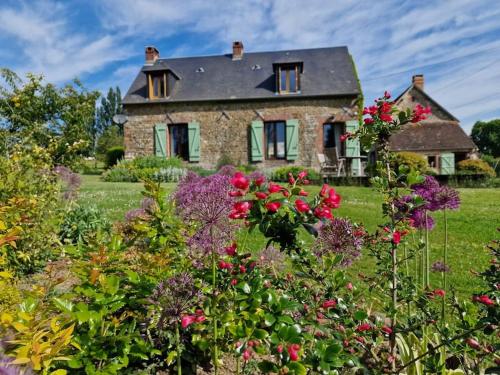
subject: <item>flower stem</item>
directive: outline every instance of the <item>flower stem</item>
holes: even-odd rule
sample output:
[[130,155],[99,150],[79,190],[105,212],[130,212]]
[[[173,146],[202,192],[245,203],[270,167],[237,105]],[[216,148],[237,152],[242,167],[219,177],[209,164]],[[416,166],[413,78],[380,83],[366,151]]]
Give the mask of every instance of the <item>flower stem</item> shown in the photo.
[[[447,262],[448,240],[448,233],[447,214],[446,207],[443,211],[444,219],[444,230],[445,234],[443,254],[443,270],[442,274],[443,284],[443,289],[446,294],[447,290]],[[445,298],[442,298],[442,304],[441,315],[443,322],[445,319]]]
[[213,321],[213,332],[214,338],[213,353],[214,371],[214,375],[218,375],[218,344],[217,346],[218,334],[217,320],[216,316],[215,311],[217,303],[216,298],[217,300],[216,290],[217,284],[216,279],[217,271],[217,267],[216,252],[212,251],[212,300],[211,312]]
[[429,239],[428,218],[428,214],[426,209],[425,214],[425,265],[425,288],[429,288],[430,284],[429,263],[430,256]]
[[178,375],[182,375],[182,368],[181,359],[182,353],[180,341],[179,324],[178,322],[176,325],[175,338],[176,342],[177,358],[177,373]]

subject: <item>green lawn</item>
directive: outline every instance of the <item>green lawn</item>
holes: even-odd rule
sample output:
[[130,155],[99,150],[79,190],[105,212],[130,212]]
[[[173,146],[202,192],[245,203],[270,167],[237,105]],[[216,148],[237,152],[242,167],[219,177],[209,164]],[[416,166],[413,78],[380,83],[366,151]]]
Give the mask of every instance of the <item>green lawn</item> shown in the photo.
[[[452,271],[449,276],[450,285],[454,286],[460,294],[471,292],[479,288],[478,279],[472,275],[471,270],[481,270],[488,262],[489,258],[484,245],[499,235],[495,228],[500,227],[500,189],[459,189],[462,201],[461,208],[457,211],[448,213],[450,240],[450,264]],[[103,209],[111,220],[120,220],[128,210],[140,206],[142,185],[138,183],[112,183],[99,181],[99,176],[82,176],[82,185],[80,197],[80,202],[96,204]],[[373,230],[382,220],[380,204],[380,197],[372,188],[358,187],[337,187],[343,199],[341,208],[335,211],[336,216],[343,216],[364,224],[368,230]],[[443,227],[442,212],[435,215],[437,226],[431,234],[432,261],[439,259],[442,247],[442,240],[444,236]],[[363,257],[351,267],[353,274],[360,272],[369,273],[373,268],[369,258]],[[263,237],[253,237],[253,241],[250,245],[251,249],[256,251],[264,245]],[[175,188],[175,184],[163,184],[168,194]],[[436,274],[431,277],[434,285],[438,287],[440,276]],[[317,192],[320,187],[309,187],[310,192]]]

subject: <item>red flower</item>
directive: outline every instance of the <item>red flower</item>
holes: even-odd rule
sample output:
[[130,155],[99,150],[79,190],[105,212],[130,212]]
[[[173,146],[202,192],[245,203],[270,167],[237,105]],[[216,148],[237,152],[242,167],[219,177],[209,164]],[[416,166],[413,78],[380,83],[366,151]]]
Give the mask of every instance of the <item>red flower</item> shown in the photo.
[[283,188],[282,193],[284,197],[289,197],[290,195],[289,191],[285,189],[284,190]]
[[232,279],[230,283],[231,283],[232,286],[236,286],[238,282],[237,279]]
[[283,351],[283,345],[281,344],[280,343],[277,347],[277,351],[278,353],[282,353]]
[[244,175],[242,172],[236,172],[232,178],[231,179],[230,183],[235,187],[238,189],[244,190],[248,189],[249,185],[249,181]]
[[265,182],[265,178],[264,176],[261,176],[257,177],[254,181],[255,185],[259,187]]
[[364,120],[364,124],[366,125],[370,125],[374,123],[374,119],[372,118],[365,118]]
[[219,269],[223,269],[221,270],[228,269],[232,269],[233,265],[230,263],[226,262],[222,260],[221,259],[218,263],[218,265]]
[[327,219],[332,220],[333,218],[333,216],[329,207],[323,206],[319,206],[314,209],[314,214],[317,218],[322,219]]
[[381,106],[380,107],[380,112],[383,114],[389,114],[392,110],[392,103],[388,102],[383,102]]
[[350,133],[344,133],[346,134],[342,134],[340,137],[340,141],[342,142],[345,142],[351,135]]
[[196,319],[196,323],[201,323],[205,321],[206,319],[207,318],[203,315],[199,315],[201,316],[197,316]]
[[328,192],[330,188],[328,184],[323,184],[322,188],[320,192],[320,196],[323,197],[327,197],[328,193]]
[[337,208],[340,206],[341,196],[337,194],[333,188],[331,188],[328,192],[328,198],[324,199],[324,205],[325,203],[328,207],[336,209]]
[[257,198],[263,200],[267,198],[268,196],[268,194],[264,192],[256,192],[255,194]]
[[392,330],[390,327],[384,325],[381,329],[381,331],[387,334],[388,335],[392,334],[393,331]]
[[302,180],[303,179],[307,176],[308,173],[307,170],[304,170],[298,173],[298,179]]
[[296,344],[293,344],[289,346],[287,350],[289,354],[291,362],[292,361],[297,361],[299,358],[298,352],[300,349],[300,345]]
[[368,331],[372,329],[372,326],[368,323],[363,323],[365,324],[358,325],[356,329],[357,332],[361,332]]
[[281,186],[270,181],[268,189],[269,193],[276,193],[282,191],[284,188]]
[[237,244],[235,242],[231,244],[231,246],[225,248],[225,253],[230,256],[232,256],[236,255]]
[[401,232],[397,231],[396,230],[393,234],[392,239],[393,243],[397,245],[398,244],[400,243],[401,239],[402,235],[401,237]]
[[244,361],[248,361],[249,360],[251,356],[251,352],[247,349],[245,349],[243,353],[243,359]]
[[266,207],[269,212],[273,213],[277,211],[281,206],[281,203],[276,201],[274,202],[270,202],[266,203],[265,207]]
[[184,329],[188,327],[190,325],[196,322],[196,319],[197,317],[193,315],[186,315],[181,318],[181,327]]
[[233,219],[239,219],[244,218],[248,215],[247,214],[251,207],[251,203],[247,201],[242,201],[238,202],[234,202],[233,209],[230,214],[229,217]]
[[393,120],[392,116],[391,115],[386,113],[383,113],[379,115],[380,120],[387,122],[392,122]]
[[374,115],[376,114],[378,110],[377,106],[372,106],[368,107],[365,107],[363,110],[363,115],[369,114],[370,115]]
[[445,291],[442,289],[435,289],[433,292],[433,294],[441,297],[445,297]]
[[300,199],[297,199],[295,202],[296,209],[301,213],[304,213],[310,211],[310,207],[307,203]]
[[416,123],[426,119],[427,115],[431,113],[431,109],[430,106],[425,107],[425,108],[420,105],[421,104],[417,104],[414,109],[412,115],[411,121],[412,123]]
[[385,91],[384,94],[384,98],[388,99],[391,98],[391,95],[389,91]]
[[229,196],[234,197],[243,196],[244,194],[244,192],[242,191],[230,191],[229,194]]
[[486,295],[482,295],[480,296],[476,296],[472,299],[485,305],[490,306],[495,304],[495,302]]
[[291,172],[288,175],[288,181],[290,185],[293,185],[295,182],[295,180]]
[[309,194],[308,192],[302,189],[301,189],[298,194],[300,196],[308,196]]
[[246,268],[242,265],[240,265],[239,268],[240,273],[246,273]]
[[328,300],[326,301],[322,304],[322,307],[325,309],[333,308],[336,307],[337,303],[335,300]]
[[202,316],[204,313],[202,309],[197,309],[195,312],[196,315],[198,316]]

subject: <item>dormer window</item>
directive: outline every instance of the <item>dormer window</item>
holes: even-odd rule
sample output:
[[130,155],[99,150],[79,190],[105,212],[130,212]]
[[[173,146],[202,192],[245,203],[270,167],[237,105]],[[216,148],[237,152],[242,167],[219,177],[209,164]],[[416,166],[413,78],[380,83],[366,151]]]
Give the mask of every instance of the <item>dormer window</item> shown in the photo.
[[300,74],[302,70],[302,64],[298,63],[288,63],[284,64],[276,64],[275,69],[277,81],[277,92],[281,94],[291,94],[300,92]]
[[157,99],[164,98],[168,97],[168,75],[166,71],[164,72],[156,72],[148,74],[149,98],[152,99]]

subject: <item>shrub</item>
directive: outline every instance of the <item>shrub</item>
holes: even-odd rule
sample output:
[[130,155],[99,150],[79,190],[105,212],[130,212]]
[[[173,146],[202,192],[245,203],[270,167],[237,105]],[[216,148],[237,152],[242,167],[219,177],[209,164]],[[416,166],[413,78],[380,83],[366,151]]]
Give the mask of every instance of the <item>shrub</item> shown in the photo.
[[482,160],[467,159],[459,162],[458,165],[458,172],[461,174],[480,174],[487,175],[493,177],[497,176],[492,167],[486,162]]
[[183,161],[178,158],[162,158],[154,156],[145,156],[130,160],[123,160],[102,175],[102,180],[109,182],[137,182],[141,180],[149,179],[158,182],[178,182],[182,177],[186,175],[186,170],[183,166]]
[[110,230],[110,223],[105,217],[102,211],[95,206],[78,205],[73,207],[70,211],[67,212],[61,225],[60,234],[61,241],[69,242],[75,244],[80,242],[87,243],[100,232]]
[[424,156],[417,153],[409,152],[399,152],[395,154],[395,158],[393,168],[397,169],[399,166],[404,165],[412,170],[417,171],[423,173],[427,172],[429,167],[426,159]]
[[496,158],[491,155],[485,155],[487,154],[483,155],[482,155],[481,159],[488,163],[495,171],[496,174],[498,175],[500,171],[500,157],[498,157]]
[[131,161],[131,165],[135,168],[139,169],[152,168],[166,168],[171,167],[182,168],[183,166],[183,162],[181,158],[175,157],[166,158],[154,156],[142,156],[136,158]]
[[314,183],[318,183],[321,179],[319,174],[314,169],[310,168],[306,168],[298,166],[284,166],[286,167],[281,167],[270,171],[269,174],[271,179],[276,181],[283,182],[287,182],[290,173],[295,176],[302,171],[307,170],[307,176],[308,180]]
[[138,182],[139,179],[136,173],[131,169],[121,166],[119,163],[118,165],[110,169],[103,173],[101,177],[103,181],[110,182]]
[[107,168],[108,168],[112,167],[117,164],[119,160],[123,159],[124,155],[124,148],[120,146],[116,146],[118,147],[113,147],[107,150],[106,153],[105,163]]
[[229,155],[225,154],[220,155],[222,156],[218,159],[216,166],[216,170],[218,170],[222,167],[226,165],[233,165],[235,164]]
[[151,179],[157,182],[177,182],[181,180],[185,176],[187,172],[185,168],[170,167],[165,168],[161,168],[157,171],[152,174]]

